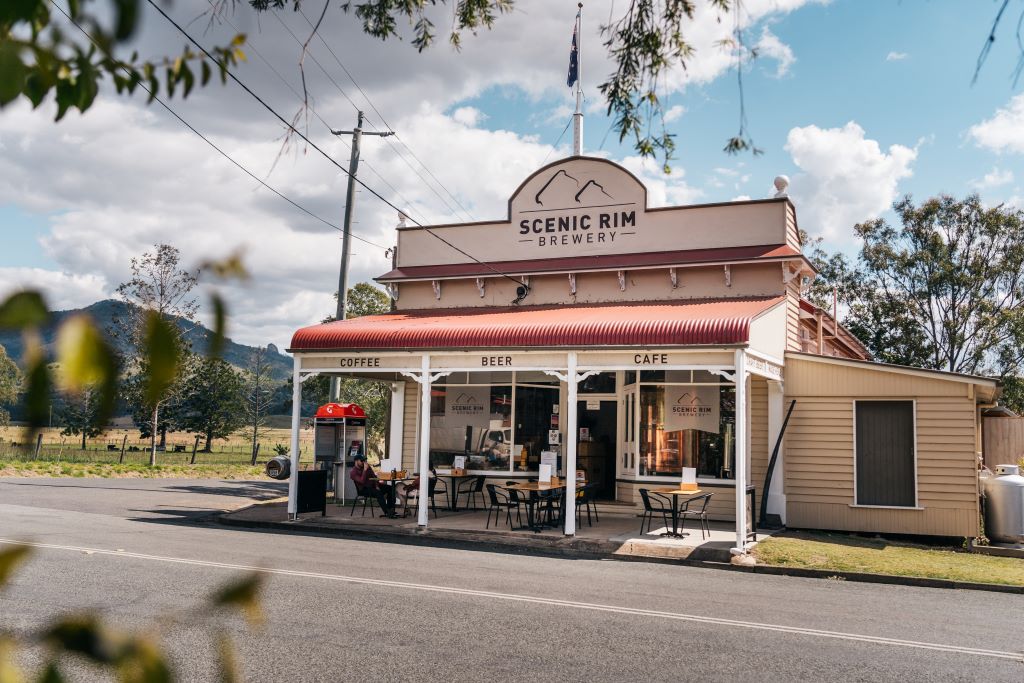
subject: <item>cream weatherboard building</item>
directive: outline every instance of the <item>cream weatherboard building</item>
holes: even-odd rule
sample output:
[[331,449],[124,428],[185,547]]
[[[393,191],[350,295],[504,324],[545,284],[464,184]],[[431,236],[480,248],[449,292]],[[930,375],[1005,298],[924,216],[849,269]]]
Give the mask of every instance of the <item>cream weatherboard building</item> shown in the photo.
[[[713,492],[711,518],[736,521],[736,551],[743,550],[763,496],[767,512],[790,527],[951,536],[976,536],[979,516],[977,464],[980,447],[980,409],[994,401],[999,387],[990,379],[872,363],[868,351],[829,315],[801,298],[801,290],[816,272],[802,252],[794,205],[786,198],[649,209],[644,184],[622,167],[602,159],[575,156],[537,170],[512,193],[506,218],[489,222],[399,228],[393,269],[376,279],[392,293],[394,312],[299,329],[292,339],[295,381],[290,512],[295,512],[300,380],[313,374],[348,375],[389,381],[393,388],[389,456],[411,470],[450,469],[459,457],[470,472],[504,481],[537,476],[540,461],[554,452],[561,472],[583,471],[603,499],[640,506],[639,489],[679,482],[685,467],[695,469],[701,489]],[[421,495],[418,522],[427,526],[426,495]],[[573,515],[566,515],[565,534],[575,534]]]

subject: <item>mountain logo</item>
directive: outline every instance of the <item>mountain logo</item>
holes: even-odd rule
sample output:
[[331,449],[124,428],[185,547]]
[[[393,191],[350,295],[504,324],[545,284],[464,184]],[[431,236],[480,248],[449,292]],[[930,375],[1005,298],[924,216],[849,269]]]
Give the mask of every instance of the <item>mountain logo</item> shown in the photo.
[[[614,200],[613,196],[607,192],[603,185],[592,179],[581,185],[581,180],[571,175],[565,169],[560,169],[553,174],[538,191],[535,196],[535,203],[540,206],[545,206],[545,195],[552,196],[567,194],[568,182],[560,182],[564,179],[574,184],[576,188],[569,188],[576,204],[581,204],[582,202],[605,201],[599,197],[602,196],[610,200]],[[570,206],[561,208],[573,208]]]
[[485,406],[481,404],[476,396],[463,392],[456,397],[448,407],[448,412],[454,415],[465,416],[469,417],[483,415],[485,410]]
[[593,180],[589,180],[576,194],[574,198],[577,203],[580,203],[581,198],[588,189],[595,188],[602,194],[609,199],[615,200],[605,189],[602,185]]
[[535,201],[537,205],[544,206],[544,202],[542,201],[542,197],[547,190],[560,178],[565,178],[572,181],[578,188],[580,184],[579,180],[567,173],[564,169],[560,169],[542,186],[535,196]]
[[703,417],[711,414],[714,409],[710,406],[706,405],[696,393],[692,394],[687,392],[681,395],[676,401],[672,408],[672,412],[676,415],[688,417]]

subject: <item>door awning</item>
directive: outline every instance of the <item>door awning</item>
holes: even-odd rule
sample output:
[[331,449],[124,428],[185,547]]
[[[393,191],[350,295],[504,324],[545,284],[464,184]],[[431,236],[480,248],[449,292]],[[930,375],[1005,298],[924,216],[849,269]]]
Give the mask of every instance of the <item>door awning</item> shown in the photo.
[[633,304],[417,310],[362,317],[301,328],[293,336],[289,351],[431,350],[564,348],[733,345],[749,342],[751,321],[783,302],[784,296]]

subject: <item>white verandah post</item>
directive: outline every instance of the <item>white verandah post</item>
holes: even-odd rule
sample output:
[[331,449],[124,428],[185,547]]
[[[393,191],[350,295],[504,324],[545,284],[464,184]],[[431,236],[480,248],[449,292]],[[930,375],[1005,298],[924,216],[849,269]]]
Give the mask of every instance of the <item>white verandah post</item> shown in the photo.
[[297,493],[299,462],[299,437],[301,406],[301,395],[300,358],[296,355],[293,360],[293,394],[292,399],[293,403],[291,425],[291,470],[288,489],[288,513],[289,519],[293,520],[297,518]]
[[429,460],[430,448],[431,382],[429,354],[424,354],[421,363],[421,373],[419,381],[421,390],[420,421],[419,487],[417,502],[418,506],[418,517],[417,522],[420,527],[428,526],[430,464]]
[[568,353],[567,372],[567,407],[566,442],[565,446],[566,458],[565,465],[566,485],[564,503],[565,524],[564,529],[565,536],[575,536],[576,513],[576,476],[577,454],[578,385],[579,377],[577,371],[577,353],[573,351]]
[[735,353],[735,422],[736,426],[735,447],[735,506],[736,528],[736,546],[730,550],[734,554],[744,554],[746,550],[747,528],[747,498],[746,491],[748,483],[748,420],[746,354],[744,349],[737,349]]

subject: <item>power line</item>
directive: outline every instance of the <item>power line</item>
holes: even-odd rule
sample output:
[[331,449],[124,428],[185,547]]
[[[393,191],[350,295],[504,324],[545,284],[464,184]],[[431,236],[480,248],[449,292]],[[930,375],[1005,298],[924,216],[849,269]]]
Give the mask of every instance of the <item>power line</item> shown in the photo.
[[[385,140],[389,147],[395,154],[443,204],[447,210],[453,214],[457,214],[457,210],[447,202],[420,172],[398,151],[390,140]],[[311,51],[307,52],[315,64],[353,108],[357,112],[362,110],[320,62]],[[303,42],[281,18],[277,12],[271,12],[278,22],[299,46],[304,46]],[[338,57],[317,32],[317,37],[334,58],[337,63],[359,89],[359,87]],[[378,113],[374,105],[363,92],[364,98],[373,110]],[[372,128],[377,129],[376,125],[370,119],[366,120]],[[304,18],[312,29],[313,25],[301,10]],[[463,210],[466,216],[472,220],[472,216]]]
[[[188,122],[172,108],[143,82],[138,82],[140,87],[181,123],[238,168],[267,189],[296,208],[322,223],[340,232],[345,233],[344,229],[317,215],[285,195],[255,175]],[[110,59],[115,59],[102,48],[98,42],[58,4],[52,3],[55,8],[59,11],[101,51]],[[369,245],[385,250],[385,247],[350,232],[351,236]],[[122,66],[122,70],[130,77],[131,73],[126,67]]]
[[[277,77],[300,101],[304,99],[282,74],[263,56],[251,39],[247,37],[246,44]],[[387,187],[402,201],[411,206],[413,203],[400,192],[369,163],[364,160],[363,164]],[[332,127],[309,102],[303,103],[325,127],[330,131]],[[225,21],[237,34],[242,32],[225,16],[217,16],[216,19]],[[214,0],[206,0],[213,10],[217,9]],[[339,139],[340,143],[349,149],[348,143],[344,139]],[[323,70],[316,58],[310,52],[310,55],[317,64]]]
[[[382,125],[385,129],[394,130],[374,104],[327,42],[316,32],[317,38],[332,56],[346,75],[380,119]],[[474,220],[472,215],[434,174],[396,132],[395,137],[434,181],[448,195],[470,220]],[[402,156],[390,141],[386,141],[400,158],[418,175],[418,171]],[[300,7],[299,12],[310,27],[315,27]],[[455,213],[454,209],[431,187],[432,191]],[[421,180],[429,187],[429,183],[420,175]],[[371,120],[369,125],[376,127]],[[345,98],[352,102],[346,94]]]
[[[196,41],[191,35],[172,18],[153,0],[146,1],[155,9],[193,45],[215,63],[223,67],[226,75],[258,102],[285,126],[299,137],[347,176],[351,175],[346,169],[287,120],[243,82],[203,46]],[[525,284],[494,267],[488,263],[481,261],[459,247],[434,232],[429,228],[410,218],[417,226],[422,228],[429,234],[459,253],[478,264],[483,266],[497,275],[508,279],[518,285]],[[361,186],[395,211],[408,215],[371,187],[356,177],[352,180]]]

